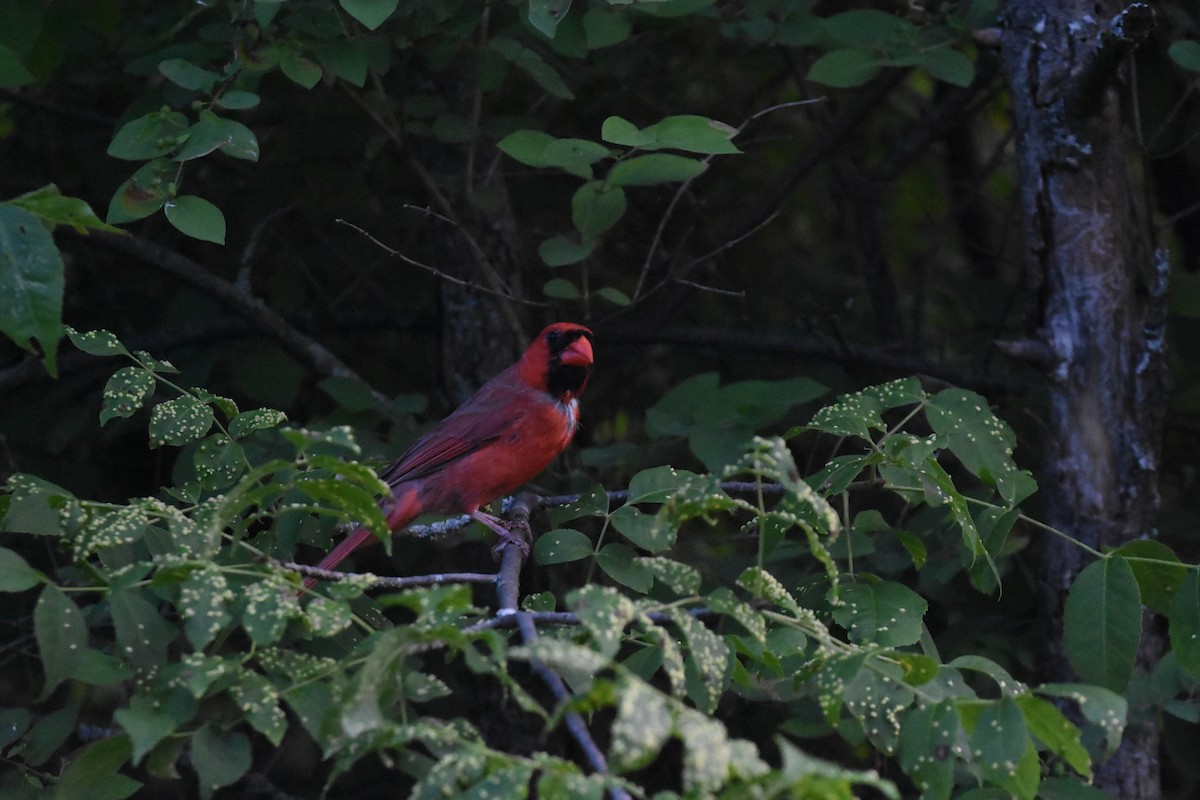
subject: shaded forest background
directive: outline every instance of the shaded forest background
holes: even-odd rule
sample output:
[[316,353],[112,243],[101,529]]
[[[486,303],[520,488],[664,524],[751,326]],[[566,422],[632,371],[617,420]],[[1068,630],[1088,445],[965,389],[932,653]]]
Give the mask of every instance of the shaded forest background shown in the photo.
[[[63,321],[77,330],[110,329],[125,346],[172,362],[181,386],[201,386],[246,408],[272,407],[312,430],[351,425],[367,462],[379,466],[513,359],[542,324],[564,318],[593,328],[597,360],[575,445],[537,484],[549,495],[624,488],[637,472],[663,464],[705,473],[737,460],[752,433],[779,434],[809,422],[819,407],[865,386],[917,375],[926,393],[958,386],[979,393],[1016,434],[1015,463],[1045,487],[1064,471],[1054,357],[1045,353],[1047,314],[1060,290],[1030,256],[1031,217],[1005,37],[1026,35],[1024,4],[991,2],[836,3],[813,0],[618,2],[173,2],[8,0],[0,11],[0,198],[10,199],[52,183],[127,232],[55,230],[64,265]],[[1127,228],[1146,259],[1127,271],[1170,272],[1161,324],[1167,379],[1157,407],[1124,407],[1156,423],[1146,502],[1158,512],[1138,533],[1197,563],[1195,451],[1200,443],[1200,351],[1191,346],[1200,314],[1200,47],[1193,4],[1159,1],[1145,40],[1120,52],[1096,93],[1129,177]],[[36,474],[80,497],[117,504],[186,482],[196,446],[148,448],[145,414],[96,422],[113,363],[60,344],[51,378],[45,337],[28,348],[0,342],[0,472]],[[907,497],[874,485],[833,504],[849,517],[871,509],[894,528],[942,537],[944,560],[918,570],[896,542],[862,552],[870,571],[909,586],[930,602],[925,621],[945,662],[968,653],[987,657],[1026,683],[1068,680],[1047,598],[1066,593],[1044,571],[1050,533],[1020,521],[994,550],[1004,589],[963,565],[941,507],[905,511]],[[1162,733],[1141,756],[1161,764],[1162,797],[1190,797],[1199,783],[1196,674],[1161,668],[1161,653],[1145,655],[1126,690],[1131,722]],[[686,528],[672,553],[715,585],[732,585],[755,541],[735,519]],[[0,706],[20,707],[41,683],[30,622],[35,598],[20,594],[0,626]],[[1079,70],[1118,6],[1107,3],[1045,4],[1046,42]],[[381,574],[492,569],[487,547],[398,542],[395,555],[354,562]],[[718,142],[689,127],[665,149],[691,162],[644,162],[617,202],[603,179],[613,152],[625,163],[660,146],[637,132],[684,114],[717,120]],[[845,768],[874,769],[918,795],[878,742],[842,741],[808,718],[785,732]],[[313,743],[295,734],[255,773],[302,797],[324,778]],[[846,447],[835,435],[803,434],[789,441],[800,474],[815,474]],[[563,593],[593,574],[576,565],[538,565],[525,574],[524,592]],[[519,725],[502,689],[488,684],[479,727]],[[768,704],[750,712],[727,702],[729,734],[752,738],[757,719],[790,714]],[[294,557],[312,563],[334,532],[332,519],[300,531]],[[1042,491],[1020,504],[1024,514],[1062,526],[1061,493]],[[1086,176],[1097,148],[1066,139],[1052,162]],[[0,540],[48,573],[63,559],[61,551]],[[671,751],[637,778],[648,788],[673,788]],[[784,566],[790,591],[819,597],[809,566]],[[553,153],[519,130],[578,140]],[[1166,623],[1149,613],[1142,634],[1162,644]],[[707,372],[724,384],[765,380],[722,398]],[[543,748],[537,726],[502,735]],[[333,791],[375,797],[351,774]],[[107,700],[85,703],[103,727]],[[1107,783],[1111,796],[1154,796]],[[959,772],[954,797],[974,785]]]

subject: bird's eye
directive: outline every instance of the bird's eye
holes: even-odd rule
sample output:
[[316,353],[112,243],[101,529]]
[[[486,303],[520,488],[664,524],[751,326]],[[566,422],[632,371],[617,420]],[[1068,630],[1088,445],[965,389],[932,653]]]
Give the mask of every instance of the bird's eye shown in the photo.
[[546,334],[546,338],[547,342],[551,345],[555,344],[558,340],[560,335],[557,330],[552,330]]

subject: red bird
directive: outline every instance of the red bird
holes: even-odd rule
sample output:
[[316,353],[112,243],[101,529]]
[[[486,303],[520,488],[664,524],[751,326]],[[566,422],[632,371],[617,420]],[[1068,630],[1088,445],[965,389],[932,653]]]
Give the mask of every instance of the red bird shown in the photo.
[[[517,362],[484,384],[473,396],[410,447],[379,476],[391,486],[394,495],[381,503],[390,531],[402,529],[423,513],[467,514],[509,541],[516,541],[500,520],[479,510],[481,506],[509,493],[539,474],[570,442],[578,425],[578,398],[587,383],[593,359],[590,329],[577,324],[561,322],[545,327]],[[355,549],[377,540],[369,529],[356,528],[316,566],[331,570]],[[307,589],[319,580],[311,576],[304,581]]]

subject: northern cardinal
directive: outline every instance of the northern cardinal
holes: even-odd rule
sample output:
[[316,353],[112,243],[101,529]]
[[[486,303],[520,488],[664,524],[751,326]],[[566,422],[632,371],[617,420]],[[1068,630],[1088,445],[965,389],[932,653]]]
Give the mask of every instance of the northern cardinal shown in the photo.
[[[561,322],[545,327],[517,362],[488,381],[466,402],[408,448],[379,476],[391,486],[394,496],[381,502],[390,531],[400,530],[422,513],[465,513],[509,541],[517,541],[497,518],[480,511],[480,507],[512,491],[536,476],[570,443],[578,424],[578,398],[587,383],[593,359],[590,329],[577,324]],[[321,560],[317,567],[331,570],[355,549],[377,540],[370,530],[358,527]],[[306,589],[319,579],[311,577],[305,579]]]

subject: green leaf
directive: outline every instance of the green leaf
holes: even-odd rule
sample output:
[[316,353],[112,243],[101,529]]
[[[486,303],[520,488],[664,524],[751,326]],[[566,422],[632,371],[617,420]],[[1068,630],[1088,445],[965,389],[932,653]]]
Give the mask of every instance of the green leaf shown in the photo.
[[128,351],[111,332],[102,329],[85,332],[79,332],[67,327],[67,334],[73,345],[83,352],[93,355],[102,356],[130,355]]
[[927,52],[921,62],[921,66],[934,77],[951,84],[962,87],[968,87],[973,82],[975,74],[975,65],[968,56],[961,52],[948,47],[940,47]]
[[399,0],[339,0],[339,3],[345,11],[353,17],[369,30],[375,30],[395,12]]
[[597,556],[597,565],[611,578],[635,591],[643,593],[649,591],[653,583],[654,576],[650,569],[639,559],[636,551],[624,544],[613,542],[603,546]]
[[668,549],[674,545],[676,538],[676,531],[668,522],[656,514],[647,514],[632,505],[625,505],[612,512],[611,519],[613,526],[627,539],[635,545],[651,552],[660,552]]
[[576,228],[586,237],[590,238],[598,236],[615,224],[625,213],[627,202],[624,191],[620,186],[606,187],[595,181],[590,181],[581,186],[572,196],[572,221]]
[[1099,726],[1107,757],[1116,751],[1120,744],[1128,710],[1128,701],[1122,695],[1099,686],[1084,684],[1046,684],[1037,688],[1037,694],[1072,700],[1077,704],[1080,712],[1091,722]]
[[178,636],[178,629],[162,617],[156,606],[147,600],[144,590],[137,588],[127,588],[110,595],[109,602],[116,635],[117,649],[129,663],[140,670],[152,671],[166,665],[168,649]]
[[725,123],[706,117],[695,115],[680,115],[668,117],[641,130],[624,118],[617,116],[607,118],[602,125],[602,139],[616,144],[643,149],[653,149],[673,148],[706,155],[721,154],[734,154],[742,152],[730,141],[739,131]]
[[68,737],[74,732],[79,712],[79,705],[73,704],[40,716],[29,731],[24,737],[25,747],[22,757],[26,764],[36,767],[50,759]]
[[214,104],[222,108],[229,110],[244,110],[256,107],[260,104],[260,96],[250,92],[238,90],[231,90],[223,93],[214,100]]
[[717,720],[688,708],[683,708],[676,721],[676,732],[684,743],[683,784],[687,797],[710,797],[715,795],[716,789],[728,779],[732,750],[724,725]]
[[851,88],[865,84],[877,74],[880,68],[880,62],[870,54],[857,49],[837,49],[827,53],[814,62],[808,73],[808,80],[837,88]]
[[572,282],[563,278],[554,278],[547,282],[543,287],[543,292],[546,296],[558,299],[563,299],[570,300],[579,299],[582,295],[577,286]]
[[[320,66],[292,49],[285,49],[280,53],[279,66],[284,75],[294,82],[306,89],[311,89],[321,80],[323,73]],[[372,0],[361,0],[366,3]],[[388,0],[379,0],[384,3]]]
[[218,789],[231,784],[238,780],[251,767],[251,753],[249,739],[241,732],[225,733],[218,730],[214,724],[209,723],[201,727],[192,738],[191,759],[199,780],[200,796],[206,800]]
[[900,16],[880,10],[868,9],[856,9],[831,15],[821,20],[821,26],[825,33],[843,44],[858,46],[866,49],[885,50],[913,41],[918,32],[917,26]]
[[1012,458],[1015,436],[1007,424],[995,417],[982,396],[968,390],[953,388],[941,391],[932,397],[926,410],[927,419],[940,440],[961,460],[966,468],[986,482],[993,483],[1008,504],[1014,506],[1036,491],[1036,485],[1028,471],[1018,470]]
[[220,78],[219,74],[201,67],[183,59],[176,58],[162,61],[158,66],[159,73],[175,84],[185,89],[207,93]]
[[1167,55],[1179,66],[1191,72],[1200,72],[1200,43],[1192,40],[1179,40],[1172,43],[1167,50]]
[[71,226],[78,233],[85,233],[91,229],[105,230],[119,233],[119,229],[105,223],[99,219],[88,203],[79,198],[63,196],[57,185],[52,183],[12,199],[7,204],[25,209],[40,219],[50,231],[59,224]]
[[168,180],[168,168],[173,162],[160,158],[147,163],[119,187],[110,202],[106,217],[108,223],[116,224],[133,221],[144,218],[158,211],[164,204],[167,198],[164,187]]
[[37,352],[32,342],[36,341],[42,352],[43,363],[51,376],[57,376],[57,357],[58,343],[65,330],[61,322],[64,284],[63,261],[51,235],[33,214],[22,208],[0,204],[0,330],[21,348],[29,352]]
[[34,718],[26,708],[12,708],[0,709],[0,751],[6,750],[8,746],[19,739],[25,734]]
[[648,503],[662,503],[687,485],[690,480],[698,476],[689,470],[679,470],[668,465],[664,465],[643,470],[632,477],[629,482],[627,504]]
[[88,648],[83,651],[79,664],[69,677],[81,682],[96,686],[111,686],[127,680],[133,676],[133,672],[119,659],[114,656],[92,649]]
[[1165,616],[1170,616],[1172,598],[1185,577],[1192,572],[1167,546],[1158,541],[1142,539],[1128,542],[1115,550],[1111,555],[1125,558],[1133,572],[1139,586],[1142,602],[1152,610]]
[[855,436],[870,441],[872,430],[883,431],[887,429],[881,416],[883,411],[920,402],[926,398],[917,378],[905,378],[866,388],[854,393],[839,396],[836,402],[820,409],[808,424],[811,428],[838,436]]
[[228,428],[230,435],[237,439],[243,438],[258,430],[264,430],[279,426],[287,421],[287,415],[275,409],[262,408],[255,410],[244,412],[238,415],[231,420]]
[[619,44],[627,39],[632,32],[632,24],[626,15],[602,6],[592,6],[585,13],[582,20],[586,45],[589,50],[594,50]]
[[1137,581],[1128,563],[1121,557],[1107,557],[1092,563],[1077,576],[1068,593],[1064,609],[1064,644],[1069,661],[1082,680],[1120,692],[1124,692],[1132,673],[1136,651],[1141,632],[1141,602]]
[[1171,604],[1169,631],[1172,646],[1180,668],[1193,679],[1200,680],[1200,574],[1192,568],[1187,574],[1175,594]]
[[132,795],[142,787],[142,783],[117,771],[129,761],[131,749],[130,738],[122,736],[117,736],[94,743],[72,757],[60,776],[54,794],[54,800],[122,800]]
[[682,609],[673,608],[668,613],[677,627],[681,630],[690,656],[687,661],[688,673],[688,693],[690,698],[703,713],[710,714],[714,713],[726,683],[729,666],[729,654],[724,639],[710,630],[699,620]]
[[151,448],[166,445],[180,446],[198,440],[208,433],[214,422],[214,416],[210,406],[189,395],[185,395],[159,404],[152,409],[148,430]]
[[529,0],[528,11],[528,18],[531,25],[538,31],[548,38],[553,39],[559,22],[566,16],[571,6],[571,0]]
[[900,765],[922,792],[923,800],[949,798],[954,785],[954,770],[956,761],[952,748],[956,745],[959,729],[958,714],[953,700],[948,699],[937,703],[926,704],[908,711],[902,719],[903,734],[900,738]]
[[242,446],[224,433],[216,433],[202,440],[193,455],[193,465],[200,483],[204,488],[218,490],[229,486],[239,478],[246,468],[246,458]]
[[1031,743],[1020,707],[1014,699],[1006,696],[985,705],[971,732],[971,749],[985,779],[996,781],[1007,787]]
[[545,240],[538,246],[538,253],[544,263],[552,267],[563,266],[579,262],[588,257],[594,251],[596,242],[592,239],[578,237],[571,235],[558,235]]
[[603,121],[601,131],[601,139],[616,144],[631,147],[642,147],[653,144],[652,138],[641,131],[632,123],[620,116],[610,116]]
[[60,536],[64,533],[63,510],[77,502],[69,492],[45,480],[17,472],[8,479],[8,488],[11,493],[11,500],[3,519],[3,529],[10,532]]
[[659,183],[678,182],[689,180],[703,173],[709,167],[706,163],[694,159],[667,153],[653,153],[618,162],[608,174],[607,180],[610,185],[620,186],[641,185],[651,185]]
[[594,292],[595,295],[619,307],[626,307],[632,304],[632,299],[626,294],[620,290],[613,287],[602,287]]
[[1030,732],[1052,752],[1058,755],[1077,772],[1088,780],[1092,780],[1091,757],[1081,742],[1081,733],[1078,727],[1071,723],[1055,705],[1033,694],[1026,693],[1017,696],[1015,700],[1020,708]]
[[638,679],[626,675],[622,680],[617,695],[616,718],[612,726],[609,753],[612,767],[619,771],[634,770],[647,765],[655,758],[671,734],[673,722],[669,703],[660,692]]
[[535,81],[545,91],[555,97],[567,100],[574,99],[574,95],[555,69],[534,51],[514,40],[502,36],[493,38],[489,43],[490,47]]
[[365,39],[346,39],[338,38],[329,40],[311,43],[312,51],[324,69],[336,76],[360,88],[365,86],[370,66],[370,41]]
[[80,665],[87,645],[87,628],[83,616],[76,605],[55,584],[47,584],[42,591],[34,611],[34,631],[45,679],[39,701],[48,698],[62,681],[71,676]]
[[217,206],[202,198],[190,195],[182,195],[164,203],[164,211],[169,222],[182,233],[196,239],[224,245],[226,230],[226,222],[223,214]]
[[212,563],[190,573],[179,588],[179,599],[176,605],[184,622],[184,629],[189,642],[196,651],[202,651],[232,619],[227,606],[234,598],[234,594],[230,589],[225,575]]
[[567,563],[591,556],[593,552],[592,541],[585,535],[573,529],[557,529],[538,536],[533,549],[533,553],[537,563],[543,565]]
[[0,547],[0,592],[20,592],[47,581],[47,577],[39,571],[29,566],[25,559],[15,552],[7,548]]
[[668,586],[675,594],[684,596],[693,595],[698,592],[701,582],[701,576],[699,570],[687,564],[663,557],[644,557],[639,560],[654,574],[655,578]]
[[844,604],[833,608],[834,619],[849,630],[851,639],[858,643],[867,643],[890,647],[899,647],[917,643],[921,638],[923,617],[929,604],[919,595],[901,584],[890,582],[874,583],[854,583],[841,586],[840,597]]
[[140,693],[132,697],[127,708],[118,709],[114,714],[114,718],[128,735],[132,745],[132,761],[136,765],[160,742],[176,730],[177,724],[173,717],[161,708],[161,702]]
[[154,373],[142,367],[131,366],[120,369],[107,381],[102,397],[102,404],[99,416],[101,427],[114,418],[132,416],[155,390],[157,383]]
[[613,588],[590,585],[568,594],[567,601],[578,617],[581,624],[588,633],[597,651],[607,659],[613,659],[625,638],[624,631],[636,616],[637,610],[632,601]]
[[158,111],[152,112],[127,123],[115,134],[107,149],[107,154],[114,158],[137,161],[152,159],[173,153],[179,144],[179,138],[187,131],[189,124],[186,116],[165,107]]
[[290,585],[280,579],[255,581],[242,591],[240,597],[241,603],[240,614],[242,627],[253,642],[261,647],[279,641],[290,619],[302,618],[302,610]]
[[557,139],[543,132],[529,129],[521,129],[513,132],[500,141],[497,146],[501,151],[518,161],[529,166],[540,167],[548,166],[543,157],[546,148]]
[[237,681],[230,689],[230,694],[245,716],[246,721],[256,730],[263,734],[272,745],[279,746],[287,727],[286,717],[278,704],[279,692],[265,677],[248,670],[242,670]]
[[198,122],[189,128],[187,141],[175,157],[175,161],[187,161],[210,154],[218,149],[230,156],[244,160],[257,161],[259,156],[259,145],[253,132],[240,122],[220,117],[205,108],[200,113]]
[[19,55],[7,46],[0,45],[0,89],[10,89],[34,82],[35,78],[24,65]]

